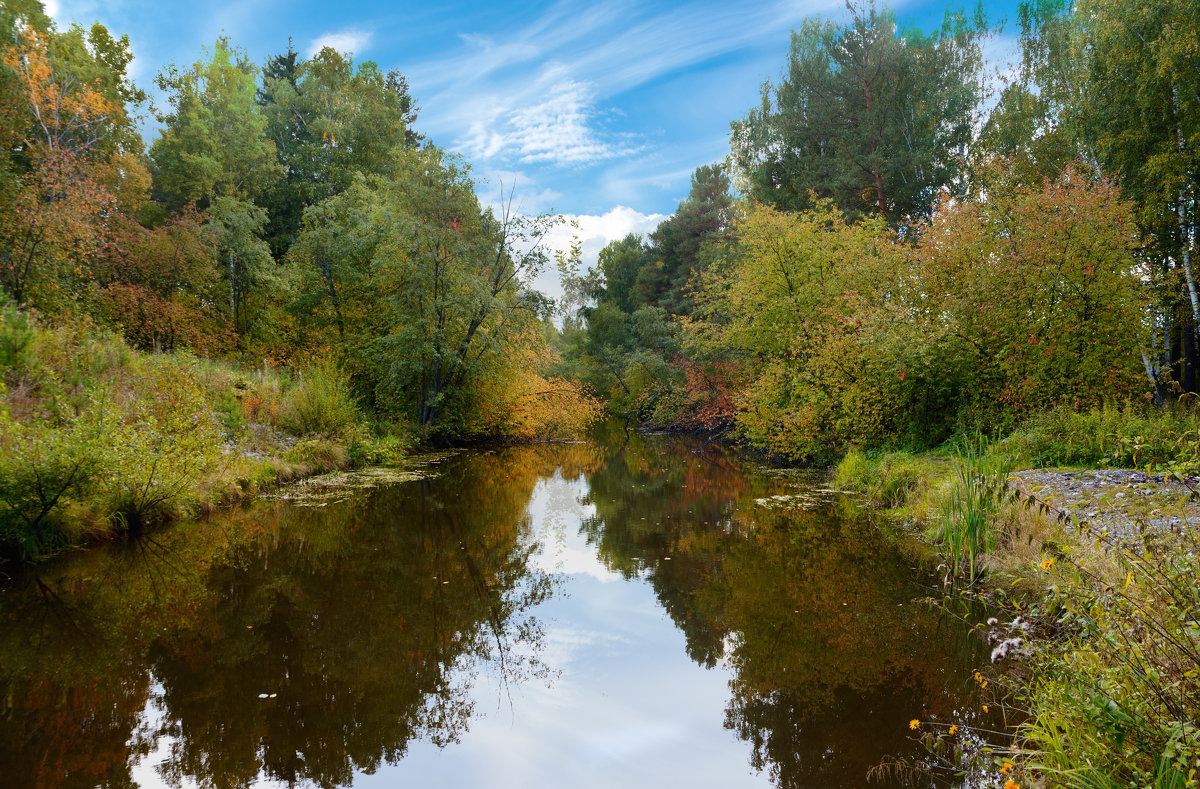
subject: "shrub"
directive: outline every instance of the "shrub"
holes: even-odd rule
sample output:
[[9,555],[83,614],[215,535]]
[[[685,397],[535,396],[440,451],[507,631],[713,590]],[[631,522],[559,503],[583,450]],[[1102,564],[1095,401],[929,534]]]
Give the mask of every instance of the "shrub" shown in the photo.
[[316,364],[303,372],[297,385],[285,392],[277,420],[279,427],[296,436],[315,435],[334,437],[347,435],[357,425],[358,411],[348,384],[338,367],[327,361]]
[[167,365],[162,365],[144,382],[155,395],[134,400],[128,404],[118,429],[104,441],[104,469],[101,480],[106,508],[128,528],[135,528],[151,520],[172,517],[190,503],[200,480],[215,468],[219,458],[220,435],[213,416],[193,375],[183,374]]
[[23,560],[35,559],[54,552],[72,541],[62,514],[69,502],[84,495],[93,487],[103,466],[97,449],[117,425],[110,412],[100,407],[59,425],[44,422],[22,423],[14,420],[0,402],[0,549]]

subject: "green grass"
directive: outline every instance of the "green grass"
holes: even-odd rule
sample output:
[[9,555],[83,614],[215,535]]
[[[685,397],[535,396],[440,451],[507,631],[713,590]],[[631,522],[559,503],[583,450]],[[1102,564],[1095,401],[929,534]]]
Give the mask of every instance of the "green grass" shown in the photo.
[[1188,475],[1200,473],[1200,407],[1193,396],[1160,409],[1150,406],[1108,404],[1082,412],[1061,408],[1043,412],[1026,421],[1004,442],[1009,451],[1036,467],[1072,466],[1170,471]]
[[876,506],[888,508],[897,508],[912,502],[944,475],[944,461],[928,456],[919,456],[903,451],[891,452],[872,457],[856,449],[851,449],[834,469],[833,484],[837,487],[862,493]]
[[982,559],[995,548],[996,538],[994,522],[1006,495],[1005,480],[1012,468],[1012,459],[975,448],[956,451],[950,461],[952,471],[949,483],[941,497],[938,515],[930,530],[930,537],[941,549],[955,577],[965,576],[973,582],[977,577]]

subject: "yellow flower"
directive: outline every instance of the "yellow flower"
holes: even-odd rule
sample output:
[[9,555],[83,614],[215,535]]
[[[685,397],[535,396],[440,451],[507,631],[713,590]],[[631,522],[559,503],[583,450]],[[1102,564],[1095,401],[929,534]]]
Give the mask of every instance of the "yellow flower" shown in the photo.
[[988,705],[985,704],[981,706],[984,713],[988,713]]
[[909,723],[910,730],[915,730],[919,728],[920,723],[918,719],[912,719]]
[[958,729],[957,725],[951,725],[949,728],[948,733],[953,736],[957,733]]
[[981,682],[981,688],[986,688],[988,684],[988,682],[989,681],[985,680]]
[[978,671],[974,672],[974,677],[977,682],[982,682],[983,680],[982,674]]
[[999,771],[1002,774],[1006,775],[1012,770],[1014,765],[1010,761],[1005,761]]
[[1006,781],[1003,789],[1020,789],[1019,785],[1011,779]]
[[1044,570],[1048,570],[1052,567],[1055,562],[1055,558],[1047,558],[1041,562],[1041,568]]

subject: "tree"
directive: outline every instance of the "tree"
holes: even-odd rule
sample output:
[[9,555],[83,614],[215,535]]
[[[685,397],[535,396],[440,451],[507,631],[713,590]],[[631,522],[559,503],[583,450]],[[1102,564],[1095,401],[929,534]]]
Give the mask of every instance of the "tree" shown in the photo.
[[251,202],[281,176],[273,141],[266,138],[266,122],[256,101],[255,70],[242,53],[233,50],[225,37],[217,40],[210,58],[196,62],[190,70],[182,72],[171,66],[158,76],[157,85],[169,93],[172,112],[159,116],[166,128],[150,150],[155,167],[154,196],[172,211],[194,200],[220,226],[215,234],[219,242],[219,255],[227,281],[229,316],[240,336],[258,329],[257,317],[247,306],[250,294],[267,280],[265,261],[271,260],[269,247],[262,237],[268,213]]
[[31,299],[48,308],[73,293],[90,277],[86,258],[105,242],[103,218],[114,207],[112,198],[97,180],[95,169],[103,142],[120,124],[124,109],[105,95],[100,83],[82,84],[70,73],[57,68],[47,36],[29,25],[14,32],[14,39],[0,54],[10,106],[20,120],[11,126],[8,153],[11,168],[0,185],[0,285],[18,304]]
[[273,142],[267,138],[265,121],[256,102],[255,70],[243,54],[232,49],[227,39],[219,38],[208,60],[197,61],[190,70],[182,71],[173,66],[167,68],[155,80],[159,88],[168,93],[171,111],[159,115],[158,119],[164,126],[162,134],[151,147],[150,155],[154,165],[154,192],[157,199],[173,211],[192,200],[203,210],[217,195],[245,201],[252,199],[281,175]]
[[413,129],[417,112],[405,78],[396,71],[384,73],[370,60],[356,65],[349,57],[327,47],[306,61],[290,48],[286,53],[274,56],[263,67],[263,86],[257,97],[267,122],[266,135],[274,142],[284,177],[261,196],[259,203],[269,209],[271,217],[267,235],[274,255],[281,259],[298,234],[305,208],[344,191],[358,174],[382,174],[389,165],[391,148],[399,145],[416,146],[422,139]]
[[295,309],[305,318],[337,322],[344,347],[354,361],[355,372],[381,411],[410,414],[424,428],[453,419],[472,404],[465,395],[479,376],[505,374],[503,360],[515,356],[531,342],[539,341],[538,321],[550,308],[546,299],[523,284],[546,264],[545,236],[556,219],[551,217],[524,218],[505,209],[498,215],[480,209],[467,168],[433,146],[394,149],[388,176],[360,177],[348,191],[306,210],[305,227],[290,256],[305,271]]
[[893,14],[871,6],[851,6],[851,20],[845,27],[830,21],[808,21],[793,35],[786,72],[777,86],[763,85],[761,107],[732,124],[732,156],[756,200],[788,211],[812,206],[810,194],[830,199],[853,218],[873,212],[895,223],[910,215],[926,216],[939,190],[955,184],[971,138],[974,113],[982,94],[980,45],[986,30],[983,18],[948,13],[941,29],[930,36],[915,30],[899,33]]
[[138,349],[171,351],[185,347],[203,353],[214,353],[226,349],[232,342],[230,324],[219,309],[222,299],[220,273],[214,268],[217,240],[199,212],[190,207],[153,228],[146,228],[127,215],[114,216],[113,239],[97,264],[97,283],[100,289],[101,315],[107,322],[119,328],[128,342]]
[[730,182],[723,165],[703,165],[694,171],[688,196],[679,205],[675,214],[660,224],[651,235],[652,255],[658,262],[652,268],[644,267],[637,279],[639,297],[642,303],[660,306],[673,315],[689,315],[694,304],[688,289],[692,280],[706,266],[700,250],[706,241],[725,230],[732,218],[733,201],[730,192]]

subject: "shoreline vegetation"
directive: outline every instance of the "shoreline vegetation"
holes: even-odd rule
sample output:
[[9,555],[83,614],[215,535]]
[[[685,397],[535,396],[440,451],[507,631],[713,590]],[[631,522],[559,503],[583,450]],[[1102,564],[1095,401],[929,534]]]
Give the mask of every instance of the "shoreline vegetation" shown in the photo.
[[[359,407],[344,372],[334,363],[320,360],[292,372],[263,365],[250,369],[185,353],[146,353],[134,349],[118,336],[95,325],[77,322],[46,327],[28,313],[11,308],[0,310],[0,558],[20,565],[41,561],[64,550],[135,534],[163,523],[205,515],[213,509],[242,502],[282,484],[330,472],[373,466],[401,466],[418,448],[434,446],[415,426],[372,419]],[[579,424],[587,424],[596,407],[586,400],[571,417],[507,425],[507,431],[487,434],[490,443],[554,440],[576,435]]]
[[[905,523],[938,552],[948,595],[930,601],[968,620],[993,647],[992,665],[975,674],[992,707],[1011,721],[1011,743],[993,747],[970,737],[970,727],[958,721],[913,720],[935,763],[1018,785],[1084,787],[1118,786],[1191,787],[1200,775],[1200,619],[1200,537],[1196,529],[1200,482],[1196,457],[1200,409],[1180,404],[1167,410],[1108,406],[1084,412],[1061,410],[1040,415],[1001,441],[951,442],[931,452],[849,452],[831,472],[834,486],[862,494],[872,506]],[[920,776],[928,766],[888,762],[880,774]],[[990,617],[979,621],[981,601]]]

